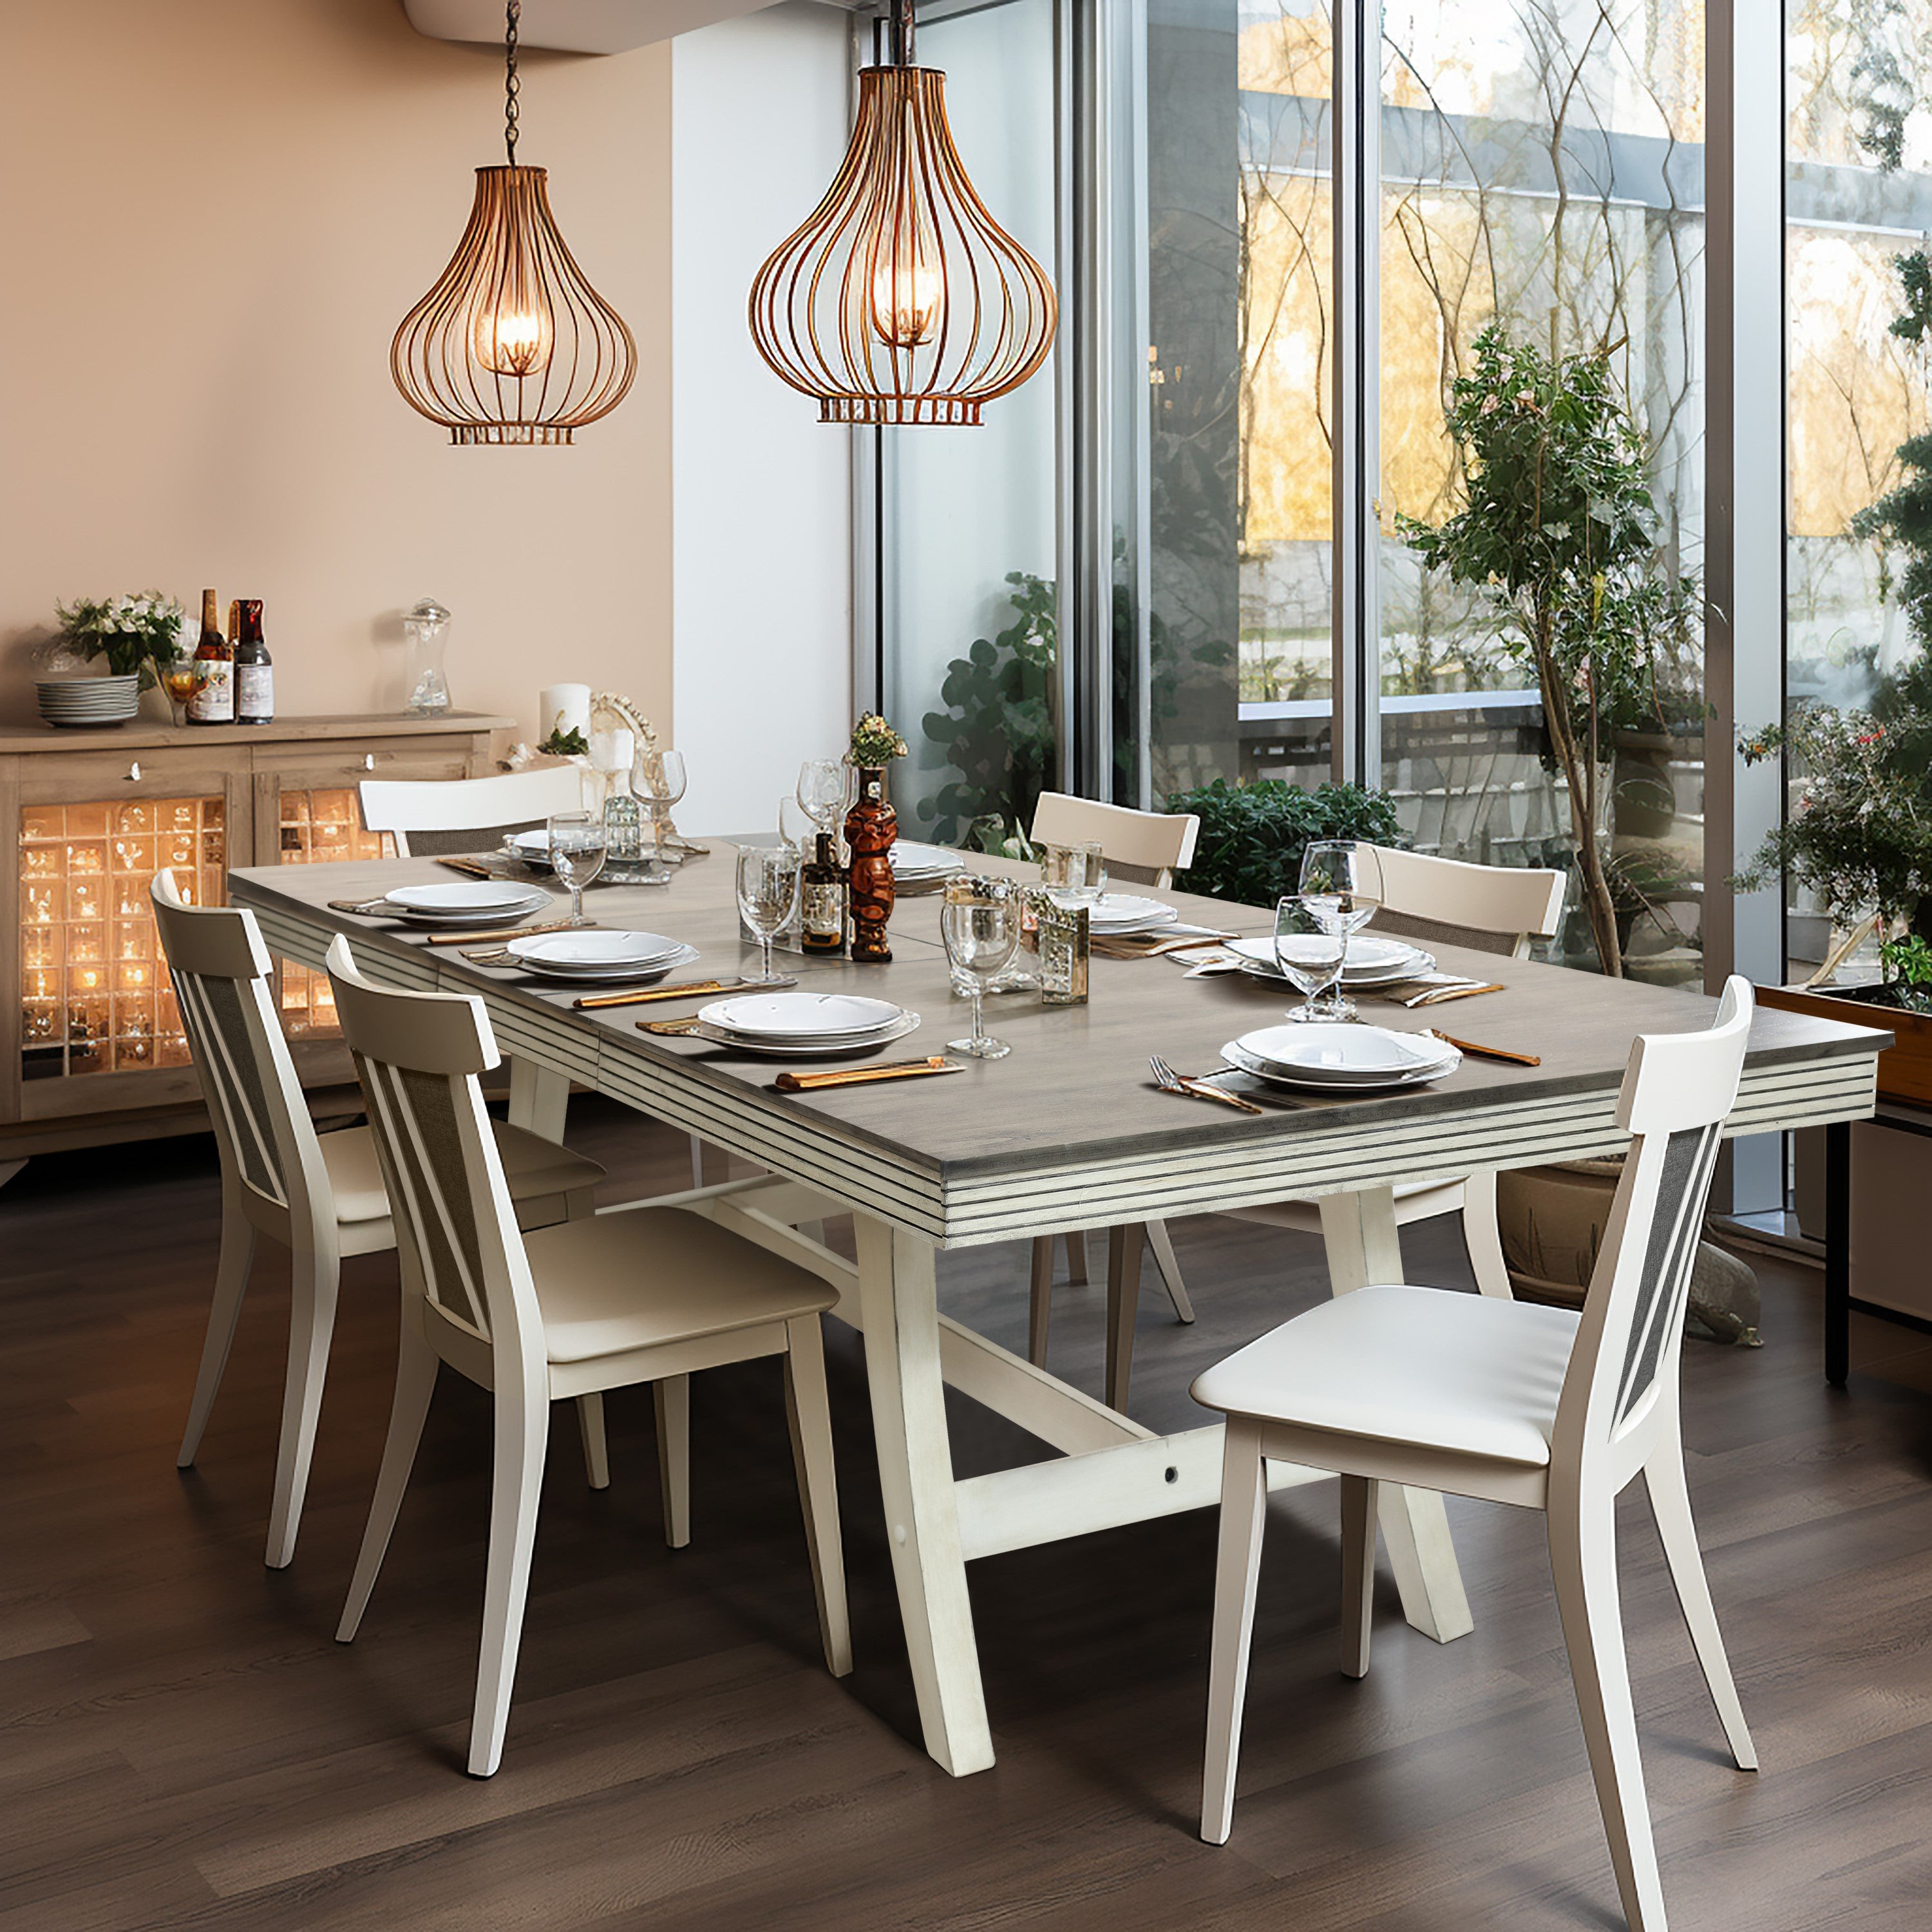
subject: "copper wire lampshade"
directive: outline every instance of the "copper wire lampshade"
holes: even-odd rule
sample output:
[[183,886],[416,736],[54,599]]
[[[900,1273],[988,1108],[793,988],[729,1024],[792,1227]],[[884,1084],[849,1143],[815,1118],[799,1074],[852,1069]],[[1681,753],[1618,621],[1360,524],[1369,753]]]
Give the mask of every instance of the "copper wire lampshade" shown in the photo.
[[912,0],[894,0],[892,62],[861,70],[856,123],[840,172],[814,213],[763,265],[750,291],[749,323],[759,352],[785,383],[820,400],[821,421],[846,424],[977,424],[983,404],[1018,387],[1040,368],[1052,346],[1057,322],[1057,297],[1046,272],[993,218],[968,178],[945,114],[943,72],[912,64]]
[[576,428],[609,413],[625,396],[634,376],[638,354],[628,328],[584,276],[558,230],[548,206],[546,170],[516,164],[520,82],[515,60],[521,0],[507,0],[506,165],[477,169],[476,198],[467,227],[442,275],[404,319],[392,344],[392,373],[402,398],[421,414],[448,428],[456,444],[571,444]]

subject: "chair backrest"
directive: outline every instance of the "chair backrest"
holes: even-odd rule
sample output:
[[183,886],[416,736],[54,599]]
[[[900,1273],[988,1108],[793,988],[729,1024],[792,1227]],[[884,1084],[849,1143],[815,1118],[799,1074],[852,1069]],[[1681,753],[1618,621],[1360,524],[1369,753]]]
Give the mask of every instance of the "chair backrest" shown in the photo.
[[149,896],[191,1054],[210,1112],[226,1181],[299,1216],[314,1213],[333,1220],[333,1201],[316,1133],[275,1008],[272,963],[252,912],[231,907],[199,908],[188,901],[172,868],[155,873]]
[[1033,844],[1100,844],[1110,868],[1129,868],[1148,875],[1152,882],[1164,887],[1171,884],[1172,873],[1190,865],[1200,826],[1198,815],[1153,813],[1052,791],[1040,794],[1029,835]]
[[1504,940],[1517,957],[1526,956],[1532,938],[1552,936],[1560,923],[1568,875],[1559,871],[1486,866],[1394,848],[1376,847],[1383,875],[1384,912],[1396,916],[1388,922],[1389,930],[1401,930],[1404,920],[1421,921],[1437,936],[1466,936],[1480,946],[1484,940]]
[[395,991],[376,986],[356,969],[346,940],[338,934],[326,956],[340,1024],[356,1064],[389,1199],[404,1282],[445,1318],[537,1372],[545,1361],[541,1312],[477,1076],[501,1064],[491,1028],[480,1000],[464,994]]
[[358,789],[364,828],[371,833],[389,833],[399,856],[428,856],[475,845],[479,835],[491,835],[489,843],[506,832],[529,828],[557,813],[582,809],[584,790],[581,771],[578,766],[565,765],[470,779],[443,781],[363,780]]
[[1736,1102],[1754,1007],[1750,982],[1736,975],[1728,980],[1714,1026],[1699,1033],[1640,1036],[1634,1043],[1620,1095],[1618,1123],[1634,1136],[1592,1281],[1561,1399],[1552,1449],[1552,1468],[1628,1445],[1619,1482],[1640,1466],[1654,1422],[1669,1412],[1676,1384],[1687,1298],[1724,1120]]

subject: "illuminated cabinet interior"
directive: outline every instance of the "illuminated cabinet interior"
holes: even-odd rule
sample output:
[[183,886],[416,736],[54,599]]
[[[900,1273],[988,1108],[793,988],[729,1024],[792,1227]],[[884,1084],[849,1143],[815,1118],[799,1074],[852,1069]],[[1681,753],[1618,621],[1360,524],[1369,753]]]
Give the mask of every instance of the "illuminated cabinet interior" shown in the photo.
[[[450,780],[489,770],[490,731],[508,721],[455,713],[440,721],[392,718],[290,720],[268,728],[125,728],[110,732],[0,728],[0,890],[18,940],[0,948],[0,1020],[14,1035],[0,1041],[0,1160],[52,1148],[194,1130],[201,1119],[198,1088],[153,924],[148,895],[155,871],[169,866],[196,903],[221,903],[230,867],[380,859],[387,842],[362,830],[356,784],[364,777]],[[330,1085],[352,1078],[323,976],[290,966],[280,979],[281,1013],[305,1083]]]

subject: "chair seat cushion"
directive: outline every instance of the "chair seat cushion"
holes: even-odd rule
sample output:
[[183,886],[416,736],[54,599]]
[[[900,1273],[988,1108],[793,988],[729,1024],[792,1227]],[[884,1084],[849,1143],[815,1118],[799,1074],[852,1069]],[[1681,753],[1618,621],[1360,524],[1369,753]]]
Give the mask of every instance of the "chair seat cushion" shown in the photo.
[[825,1280],[697,1214],[674,1208],[640,1208],[596,1215],[525,1234],[524,1245],[543,1314],[550,1361],[569,1364],[707,1334],[823,1312],[838,1299]]
[[[523,1129],[496,1122],[494,1131],[508,1190],[514,1199],[521,1200],[593,1187],[605,1177],[602,1165]],[[365,1124],[321,1136],[319,1142],[333,1192],[338,1221],[344,1225],[388,1220],[390,1210],[370,1131]]]
[[1561,1387],[1580,1318],[1574,1311],[1426,1287],[1375,1285],[1345,1294],[1294,1318],[1204,1372],[1192,1386],[1197,1401],[1226,1413],[1534,1466],[1546,1466]]
[[[1393,1190],[1397,1226],[1462,1209],[1464,1182],[1460,1178],[1444,1180],[1396,1184]],[[1231,1218],[1313,1233],[1321,1232],[1320,1213],[1316,1201],[1294,1198],[1226,1210]]]

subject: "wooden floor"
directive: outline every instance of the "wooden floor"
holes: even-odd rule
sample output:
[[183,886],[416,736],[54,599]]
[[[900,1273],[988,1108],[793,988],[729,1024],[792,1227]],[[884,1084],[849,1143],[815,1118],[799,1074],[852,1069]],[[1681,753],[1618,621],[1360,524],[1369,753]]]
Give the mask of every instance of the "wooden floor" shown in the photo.
[[[1214,1523],[1208,1512],[977,1564],[972,1580],[998,1766],[956,1784],[920,1752],[884,1546],[856,1339],[835,1327],[830,1351],[859,1664],[843,1684],[822,1670],[774,1365],[716,1372],[694,1395],[694,1544],[674,1556],[662,1544],[648,1396],[612,1399],[613,1486],[588,1492],[567,1414],[557,1432],[505,1768],[487,1784],[460,1773],[477,1636],[487,1498],[487,1412],[473,1390],[445,1378],[390,1563],[356,1646],[331,1640],[381,1443],[394,1348],[393,1262],[350,1262],[302,1548],[286,1573],[260,1567],[284,1335],[286,1269],[272,1254],[247,1312],[197,1472],[172,1468],[212,1269],[217,1189],[207,1142],[40,1160],[0,1196],[0,1928],[1079,1928],[1400,1932],[1619,1925],[1535,1516],[1451,1502],[1477,1631],[1439,1648],[1403,1624],[1384,1569],[1372,1673],[1359,1684],[1338,1676],[1334,1492],[1300,1490],[1274,1503],[1235,1835],[1217,1850],[1195,1837]],[[1861,1322],[1848,1393],[1821,1383],[1817,1276],[1766,1264],[1765,1348],[1686,1346],[1686,1432],[1712,1584],[1766,1769],[1754,1778],[1729,1767],[1640,1501],[1625,1516],[1625,1606],[1652,1800],[1674,1925],[1711,1932],[1932,1924],[1932,1341],[1901,1328]],[[1200,1220],[1175,1227],[1202,1319],[1179,1329],[1149,1275],[1135,1406],[1150,1424],[1186,1425],[1195,1370],[1326,1291],[1312,1244],[1243,1225]],[[638,1192],[683,1179],[682,1142],[598,1101],[578,1102],[571,1136]],[[1024,1335],[1024,1256],[1010,1247],[942,1259],[946,1306],[1012,1346]],[[1101,1291],[1061,1288],[1053,1366],[1098,1386]],[[962,1474],[1037,1452],[1004,1425],[961,1402],[953,1422]],[[1412,1276],[1466,1281],[1459,1246],[1412,1230]]]

